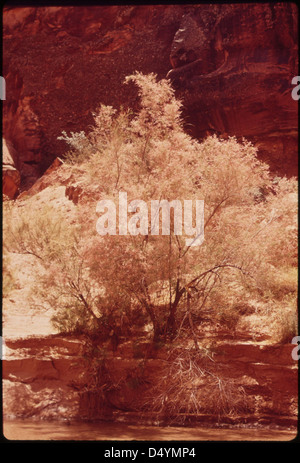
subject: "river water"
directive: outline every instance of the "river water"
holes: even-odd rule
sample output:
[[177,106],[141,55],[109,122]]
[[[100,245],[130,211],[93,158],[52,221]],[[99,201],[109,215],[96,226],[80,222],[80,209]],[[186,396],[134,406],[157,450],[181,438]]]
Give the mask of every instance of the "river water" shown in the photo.
[[288,430],[271,429],[229,428],[211,428],[199,427],[195,428],[142,426],[126,425],[122,423],[88,423],[76,422],[72,423],[50,422],[41,422],[26,420],[6,420],[3,425],[4,436],[10,440],[67,440],[82,441],[86,440],[91,441],[124,441],[128,440],[151,441],[256,441],[288,441],[296,438],[296,431]]

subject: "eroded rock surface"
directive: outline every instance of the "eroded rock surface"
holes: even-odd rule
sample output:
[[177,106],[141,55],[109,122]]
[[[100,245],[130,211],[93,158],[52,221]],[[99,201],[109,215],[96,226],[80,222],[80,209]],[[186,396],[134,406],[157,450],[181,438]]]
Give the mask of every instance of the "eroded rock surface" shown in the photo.
[[[133,342],[120,345],[116,353],[106,349],[107,366],[105,375],[99,369],[98,390],[88,388],[89,378],[84,350],[86,340],[82,337],[76,338],[53,335],[46,337],[36,337],[24,339],[7,340],[3,365],[4,409],[4,418],[27,418],[64,420],[77,419],[96,419],[115,420],[122,416],[127,422],[154,423],[156,415],[147,413],[137,414],[139,403],[145,393],[145,385],[156,381],[159,376],[165,372],[167,351],[162,350],[149,356],[150,344],[141,345],[140,357],[132,349]],[[220,371],[228,380],[233,379],[239,387],[243,388],[252,406],[252,410],[223,418],[221,422],[229,424],[254,423],[268,425],[295,426],[297,422],[297,366],[291,355],[293,345],[266,345],[250,344],[238,342],[234,345],[221,342],[215,349],[214,358]],[[208,414],[190,416],[191,422],[218,423],[219,419],[215,414]],[[148,355],[141,381],[141,365],[146,348]],[[115,385],[103,394],[108,378]]]
[[22,188],[27,189],[50,165],[56,157],[63,155],[67,148],[66,144],[57,138],[63,130],[70,131],[87,130],[92,121],[92,113],[100,103],[116,106],[137,107],[137,92],[132,86],[123,86],[124,77],[137,70],[145,73],[154,72],[161,78],[168,76],[173,80],[178,96],[183,99],[188,131],[200,138],[212,132],[223,136],[234,135],[248,138],[258,146],[261,157],[268,161],[274,171],[290,175],[297,173],[297,102],[291,98],[292,77],[297,75],[297,8],[293,3],[271,4],[114,6],[90,7],[50,7],[4,8],[4,63],[3,70],[7,85],[7,97],[4,103],[4,136],[14,144],[17,153],[14,162],[22,177]]
[[262,5],[261,4],[215,6],[203,13],[200,9],[183,17],[181,25],[174,38],[171,51],[171,61],[175,69],[168,74],[184,97],[188,118],[192,125],[192,133],[199,137],[214,133],[224,136],[233,135],[251,140],[259,149],[260,155],[276,172],[297,175],[297,102],[291,98],[291,80],[297,73],[297,30],[296,11],[293,4]]

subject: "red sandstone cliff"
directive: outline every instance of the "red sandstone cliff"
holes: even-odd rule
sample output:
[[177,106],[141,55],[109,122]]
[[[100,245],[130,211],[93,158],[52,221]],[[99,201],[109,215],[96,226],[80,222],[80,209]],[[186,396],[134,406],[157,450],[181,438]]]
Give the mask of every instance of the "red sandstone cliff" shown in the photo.
[[21,174],[23,189],[31,185],[49,166],[55,157],[62,155],[66,148],[64,142],[56,139],[63,130],[70,131],[87,130],[92,121],[91,113],[101,102],[115,106],[136,104],[136,94],[133,88],[121,85],[125,76],[137,70],[157,73],[160,78],[168,76],[173,80],[178,96],[183,97],[188,130],[197,137],[203,137],[209,133],[242,136],[256,143],[262,157],[268,161],[274,171],[290,175],[297,173],[297,102],[291,98],[292,77],[297,74],[297,7],[291,3],[277,4],[120,6],[90,7],[51,7],[5,8],[3,17],[4,33],[4,62],[3,71],[7,86],[7,94],[3,106],[4,136],[14,148],[14,162]]

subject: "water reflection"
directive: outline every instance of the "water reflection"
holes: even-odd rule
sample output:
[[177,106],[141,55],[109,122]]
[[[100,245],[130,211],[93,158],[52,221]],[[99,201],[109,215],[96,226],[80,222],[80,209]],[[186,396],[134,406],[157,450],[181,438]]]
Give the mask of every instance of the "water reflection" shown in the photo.
[[255,441],[278,440],[282,441],[291,440],[296,437],[296,432],[291,430],[249,429],[233,429],[203,428],[159,427],[126,425],[122,423],[81,423],[75,422],[70,424],[57,422],[38,422],[26,420],[10,420],[4,422],[3,427],[5,437],[10,440],[73,440],[77,441],[88,440],[120,441],[125,440],[166,441],[170,440],[179,441],[195,441],[220,440],[224,441],[245,440]]

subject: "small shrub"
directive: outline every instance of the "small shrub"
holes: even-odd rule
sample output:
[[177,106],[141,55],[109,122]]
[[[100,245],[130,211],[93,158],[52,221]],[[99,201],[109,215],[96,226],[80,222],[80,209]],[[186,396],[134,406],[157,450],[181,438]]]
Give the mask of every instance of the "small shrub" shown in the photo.
[[224,416],[234,415],[250,409],[251,405],[242,387],[234,380],[219,374],[216,366],[206,351],[190,349],[179,347],[171,350],[167,365],[164,372],[159,377],[155,384],[148,390],[144,408],[148,411],[156,412],[165,422],[178,423],[185,423],[189,414],[196,414],[211,413],[219,417]]
[[5,249],[3,253],[2,268],[2,275],[3,279],[2,284],[3,297],[7,297],[10,293],[16,287],[13,269],[11,264],[9,255]]
[[224,326],[229,330],[234,332],[235,330],[241,315],[240,315],[238,310],[236,310],[233,308],[226,308],[228,309],[223,309],[219,311],[218,318],[219,323]]
[[62,308],[53,315],[51,319],[52,324],[54,328],[58,331],[62,333],[83,334],[93,335],[93,333],[98,331],[99,327],[95,321],[89,317],[87,313],[82,310],[82,306],[71,300],[68,308],[67,304],[62,305]]
[[71,149],[67,151],[64,155],[64,161],[68,164],[79,164],[81,163],[90,157],[94,150],[93,146],[92,146],[88,137],[83,131],[76,133],[72,132],[69,137],[65,131],[63,131],[61,136],[57,137],[59,141],[60,139],[66,142],[71,148]]
[[278,313],[276,323],[277,329],[277,333],[275,334],[275,338],[280,344],[290,343],[294,336],[298,336],[298,314],[294,309],[289,311],[283,311]]
[[3,229],[4,247],[7,251],[15,253],[33,255],[46,263],[60,256],[63,250],[65,252],[74,244],[75,236],[75,227],[71,227],[66,220],[63,214],[53,207],[47,205],[34,209],[29,202],[21,208],[10,208],[4,211],[4,224]]

